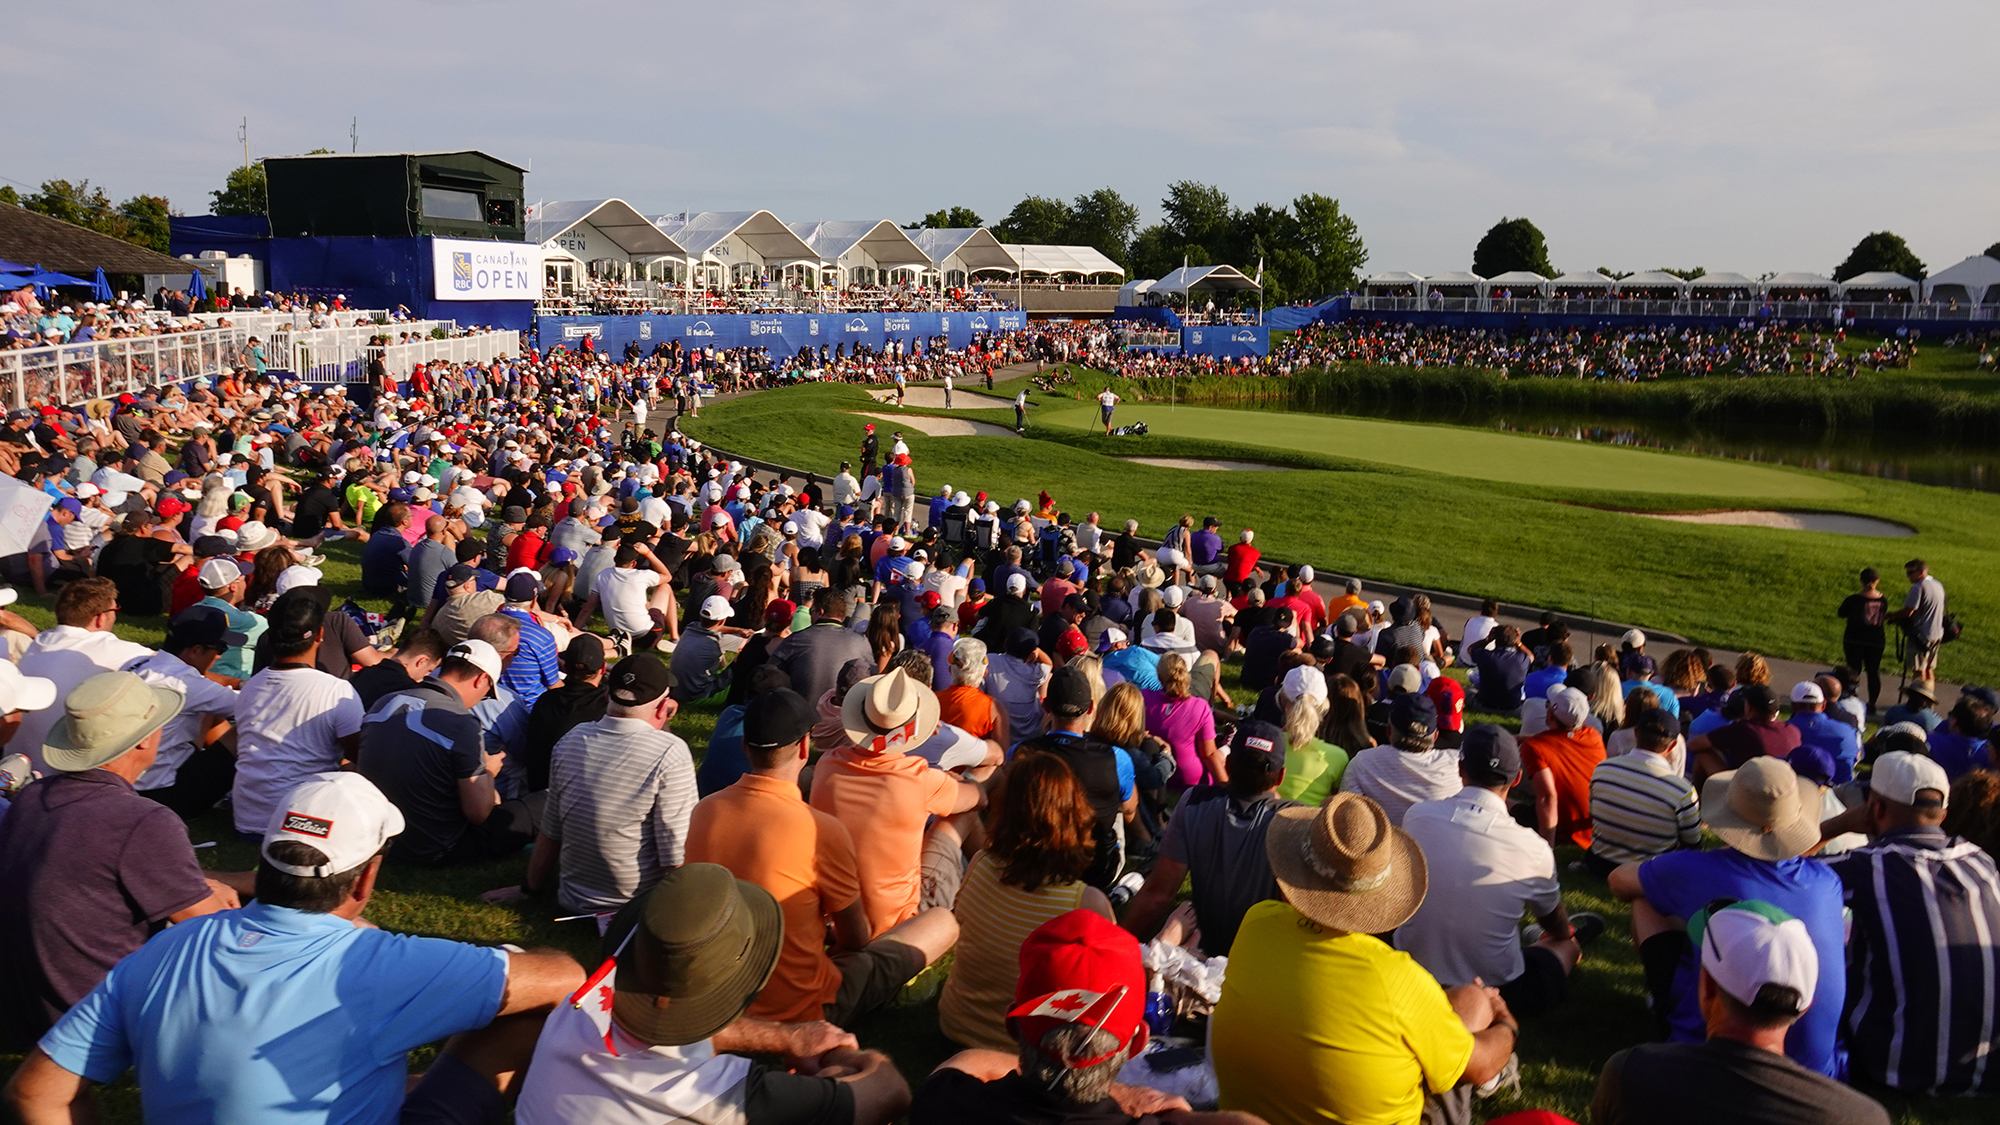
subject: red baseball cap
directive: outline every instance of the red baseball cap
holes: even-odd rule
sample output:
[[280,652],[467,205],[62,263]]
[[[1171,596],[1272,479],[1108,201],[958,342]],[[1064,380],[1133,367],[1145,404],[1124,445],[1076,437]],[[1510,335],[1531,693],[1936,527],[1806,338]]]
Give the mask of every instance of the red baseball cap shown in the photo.
[[1426,690],[1437,710],[1439,728],[1445,730],[1462,731],[1464,723],[1464,706],[1466,694],[1462,685],[1448,676],[1439,675],[1434,677]]
[[927,591],[919,597],[919,604],[924,610],[936,609],[941,603],[941,596],[938,591]]
[[1071,626],[1061,634],[1056,645],[1062,658],[1066,660],[1088,651],[1088,642],[1086,637],[1076,626]]
[[780,598],[771,600],[767,605],[766,616],[767,622],[789,621],[796,615],[797,607],[795,603],[787,599]]
[[1033,931],[1021,946],[1014,1008],[1007,1013],[1008,1028],[1021,1041],[1039,1045],[1046,1033],[1066,1023],[1079,1023],[1105,1031],[1117,1040],[1116,1048],[1085,1059],[1062,1055],[1061,1062],[1072,1070],[1102,1063],[1130,1045],[1134,1055],[1146,1044],[1146,978],[1136,937],[1093,911],[1078,909],[1054,918]]
[[189,505],[177,495],[169,494],[158,501],[156,508],[158,513],[161,517],[171,520],[191,510]]

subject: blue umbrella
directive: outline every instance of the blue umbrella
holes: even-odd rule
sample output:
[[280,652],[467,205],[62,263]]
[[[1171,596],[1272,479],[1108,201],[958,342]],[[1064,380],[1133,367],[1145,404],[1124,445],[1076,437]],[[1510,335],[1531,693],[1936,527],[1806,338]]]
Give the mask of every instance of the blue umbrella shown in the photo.
[[29,272],[29,267],[4,260],[0,260],[0,273],[25,273]]
[[92,295],[95,300],[102,301],[108,301],[112,299],[113,294],[103,269],[99,266],[95,272],[94,279],[92,283]]
[[0,288],[10,289],[17,289],[30,283],[28,277],[24,274],[13,272],[0,273]]
[[191,280],[187,293],[190,303],[197,302],[205,299],[207,295],[204,276],[201,270],[197,268],[192,271]]
[[74,286],[87,287],[93,285],[91,281],[54,271],[41,271],[28,275],[22,283],[44,287],[63,286]]

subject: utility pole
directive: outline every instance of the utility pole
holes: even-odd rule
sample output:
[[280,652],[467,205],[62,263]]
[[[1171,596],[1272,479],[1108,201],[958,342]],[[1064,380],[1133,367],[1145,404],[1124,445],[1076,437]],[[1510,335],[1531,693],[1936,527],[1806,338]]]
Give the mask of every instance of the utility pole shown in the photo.
[[251,166],[248,153],[247,136],[247,116],[241,119],[239,127],[239,141],[243,147],[244,160],[243,167],[247,169]]
[[351,119],[350,132],[351,154],[358,152],[358,116]]

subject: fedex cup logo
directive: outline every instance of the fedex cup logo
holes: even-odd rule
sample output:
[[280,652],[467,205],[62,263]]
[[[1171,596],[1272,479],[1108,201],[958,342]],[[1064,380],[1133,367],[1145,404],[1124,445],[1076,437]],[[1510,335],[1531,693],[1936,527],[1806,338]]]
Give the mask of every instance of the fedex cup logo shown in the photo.
[[652,322],[649,320],[642,320],[639,325],[639,338],[643,340],[648,340],[652,338]]
[[906,317],[885,317],[883,330],[893,332],[901,331],[906,332],[911,330],[911,320]]
[[1255,332],[1248,329],[1244,329],[1233,334],[1230,338],[1231,342],[1240,343],[1255,343],[1257,338]]
[[989,327],[989,323],[985,317],[975,315],[970,319],[969,326],[972,330],[979,331],[987,330]]
[[473,290],[473,270],[471,253],[455,251],[451,253],[452,281],[454,291],[469,292]]
[[760,322],[752,319],[749,323],[749,334],[753,337],[764,335],[782,334],[782,321]]
[[700,320],[687,328],[684,334],[689,336],[712,337],[716,335],[714,329],[704,320]]
[[863,319],[857,317],[848,322],[844,329],[845,332],[858,334],[868,332],[868,327],[866,323]]

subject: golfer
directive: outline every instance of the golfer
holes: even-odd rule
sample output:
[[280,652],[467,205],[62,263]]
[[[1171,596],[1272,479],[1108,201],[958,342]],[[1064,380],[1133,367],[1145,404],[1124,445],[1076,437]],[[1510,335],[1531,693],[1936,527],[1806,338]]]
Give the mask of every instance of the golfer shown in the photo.
[[1016,415],[1016,432],[1024,432],[1025,428],[1027,403],[1027,391],[1023,389],[1018,392],[1014,402],[1014,407]]
[[1106,437],[1111,434],[1113,412],[1121,397],[1108,387],[1096,397],[1100,406],[1101,418]]

